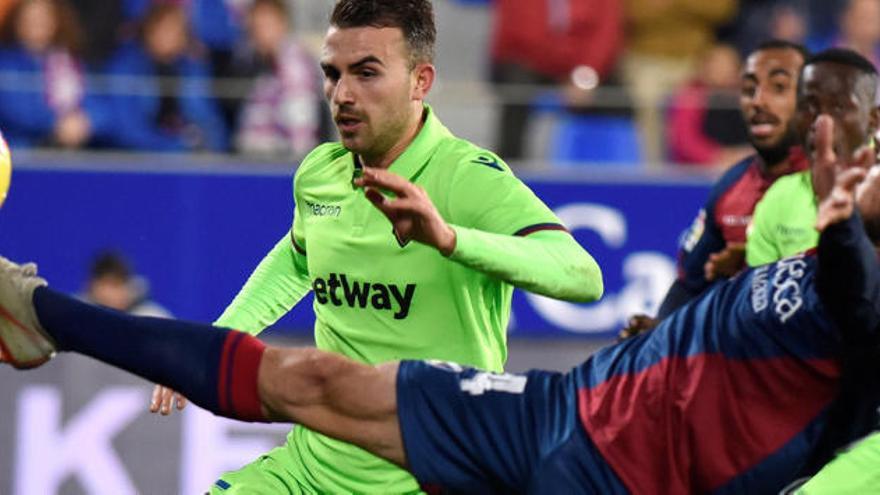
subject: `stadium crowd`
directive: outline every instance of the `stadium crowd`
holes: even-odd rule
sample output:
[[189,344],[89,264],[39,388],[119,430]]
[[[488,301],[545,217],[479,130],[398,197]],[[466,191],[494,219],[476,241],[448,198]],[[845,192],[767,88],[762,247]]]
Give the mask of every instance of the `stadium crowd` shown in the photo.
[[[0,7],[0,126],[13,147],[49,147],[159,151],[233,152],[296,160],[319,143],[333,138],[333,127],[323,101],[315,33],[298,33],[293,27],[295,1],[282,0],[8,0]],[[710,2],[691,0],[456,0],[473,8],[491,10],[492,32],[485,54],[486,67],[474,72],[472,84],[491,82],[498,108],[493,149],[510,162],[535,157],[529,137],[536,112],[551,108],[557,122],[549,158],[557,162],[668,163],[726,166],[749,152],[737,105],[740,62],[761,40],[773,38],[799,42],[814,51],[833,46],[852,48],[873,62],[880,60],[880,0],[721,0]]]

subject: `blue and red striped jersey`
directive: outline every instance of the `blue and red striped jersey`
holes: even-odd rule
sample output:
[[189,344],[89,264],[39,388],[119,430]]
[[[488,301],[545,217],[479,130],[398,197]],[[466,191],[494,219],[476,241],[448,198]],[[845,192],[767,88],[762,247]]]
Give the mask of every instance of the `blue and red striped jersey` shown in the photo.
[[808,169],[809,164],[800,148],[793,148],[789,158],[789,167],[780,173],[769,174],[764,171],[759,158],[755,155],[746,158],[728,169],[714,185],[706,202],[689,228],[682,234],[678,256],[678,278],[661,305],[657,318],[663,318],[689,300],[703,292],[711,284],[704,276],[704,266],[711,254],[723,250],[728,243],[746,243],[746,231],[757,203],[772,184],[781,176]]
[[[664,493],[775,493],[802,472],[821,442],[830,410],[837,398],[848,350],[870,340],[875,347],[880,311],[880,266],[856,214],[851,221],[836,225],[823,234],[819,254],[802,254],[744,272],[725,283],[716,286],[669,316],[654,330],[598,352],[575,370],[579,384],[579,413],[582,424],[605,459],[632,493],[655,493],[661,486]],[[877,420],[868,414],[849,436],[870,430]]]

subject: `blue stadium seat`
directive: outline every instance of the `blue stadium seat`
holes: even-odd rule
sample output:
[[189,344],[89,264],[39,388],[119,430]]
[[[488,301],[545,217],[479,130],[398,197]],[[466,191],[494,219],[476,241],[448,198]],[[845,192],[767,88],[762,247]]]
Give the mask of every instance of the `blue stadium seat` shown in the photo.
[[642,160],[637,129],[632,119],[628,117],[592,115],[563,115],[559,119],[549,152],[549,157],[555,164],[567,164],[582,163],[638,166]]

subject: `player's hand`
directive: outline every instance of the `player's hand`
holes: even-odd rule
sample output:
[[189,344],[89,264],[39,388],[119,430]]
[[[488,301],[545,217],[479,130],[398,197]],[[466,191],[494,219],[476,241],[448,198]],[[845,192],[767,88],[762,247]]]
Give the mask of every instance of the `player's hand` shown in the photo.
[[822,231],[830,225],[845,220],[851,216],[855,207],[855,192],[858,184],[863,181],[874,161],[874,151],[867,147],[860,148],[848,163],[842,162],[836,154],[833,147],[834,123],[830,116],[822,115],[817,118],[815,144],[816,151],[813,167],[814,181],[814,192],[820,202],[817,217],[816,229]]
[[704,273],[707,280],[712,281],[721,278],[729,278],[735,275],[745,267],[745,243],[728,243],[724,249],[716,253],[710,254],[708,260],[704,266]]
[[153,392],[149,409],[150,413],[158,413],[164,416],[170,415],[173,410],[172,403],[175,405],[177,410],[183,410],[187,403],[187,399],[182,395],[169,388],[160,385],[156,385]]
[[[412,240],[437,248],[444,256],[448,256],[455,250],[456,238],[455,232],[443,219],[427,194],[423,189],[400,176],[386,170],[365,167],[362,176],[354,181],[356,186],[364,187],[366,196],[376,208],[380,210],[391,222],[399,241],[403,243]],[[386,197],[380,190],[392,193],[395,197]]]
[[656,327],[659,322],[660,321],[644,314],[638,314],[633,316],[628,320],[627,324],[618,334],[618,340],[624,340],[628,338],[636,336],[649,331]]

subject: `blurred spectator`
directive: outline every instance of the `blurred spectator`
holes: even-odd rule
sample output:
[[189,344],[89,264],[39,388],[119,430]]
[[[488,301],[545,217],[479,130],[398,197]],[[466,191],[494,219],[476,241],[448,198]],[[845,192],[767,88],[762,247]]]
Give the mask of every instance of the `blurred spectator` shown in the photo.
[[498,127],[500,134],[496,150],[505,160],[513,160],[523,158],[532,101],[542,86],[568,88],[574,84],[594,87],[608,78],[614,68],[622,42],[622,14],[619,0],[495,0],[494,5],[494,28],[491,49],[493,82],[501,85],[499,93],[503,100]]
[[625,16],[627,23],[627,52],[622,65],[624,77],[635,101],[637,116],[646,158],[651,163],[658,163],[663,159],[662,144],[662,118],[660,108],[664,98],[692,75],[698,57],[712,47],[715,41],[714,30],[736,14],[737,0],[625,0]]
[[88,140],[91,130],[91,119],[84,110],[84,82],[80,64],[76,56],[81,37],[75,14],[63,0],[23,0],[14,7],[2,28],[4,46],[0,52],[0,70],[2,74],[0,93],[0,124],[7,139],[14,146],[36,146],[57,144],[68,147],[79,147]]
[[122,38],[125,19],[123,13],[123,8],[121,0],[69,0],[72,7],[76,12],[85,33],[81,50],[81,57],[90,70],[100,69],[118,48]]
[[165,308],[149,299],[147,282],[143,278],[133,274],[130,267],[125,258],[115,252],[104,252],[97,255],[92,262],[86,288],[81,298],[88,302],[131,314],[137,316],[146,316],[168,318],[172,317],[171,313]]
[[[192,34],[207,51],[206,56],[213,76],[223,77],[228,72],[234,47],[244,35],[243,27],[245,14],[253,0],[158,0],[178,3],[184,8],[192,30]],[[121,0],[124,18],[131,24],[144,17],[150,7],[156,0]],[[110,1],[108,0],[77,0],[81,1]]]
[[869,60],[876,67],[880,67],[880,0],[850,0],[840,18],[840,29],[838,37],[834,43],[835,46],[852,49]]
[[239,125],[235,138],[235,147],[240,152],[290,158],[301,158],[321,140],[323,100],[317,61],[291,32],[290,18],[283,0],[255,0],[249,11],[247,26],[248,37],[246,43],[234,55],[232,76],[240,78],[252,78],[253,85],[246,101],[238,113]]
[[734,44],[742,54],[750,53],[765,40],[770,39],[782,40],[800,44],[806,43],[809,23],[806,6],[804,0],[747,0],[741,2],[741,6],[735,19],[730,24],[719,31],[719,39]]
[[676,93],[668,110],[666,134],[667,145],[671,160],[677,163],[716,166],[725,166],[737,161],[750,153],[747,135],[739,109],[737,93],[741,61],[736,49],[728,45],[718,45],[708,51],[702,60],[700,69],[696,77]]
[[158,3],[150,7],[142,23],[139,40],[124,46],[109,64],[106,73],[110,76],[108,100],[113,115],[100,130],[101,137],[108,145],[151,151],[223,150],[227,149],[226,130],[218,108],[211,97],[209,72],[206,65],[198,58],[197,45],[190,36],[186,14],[180,4]]

